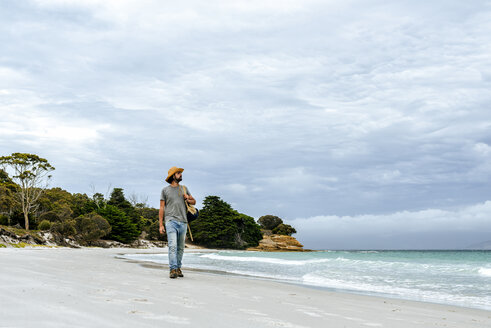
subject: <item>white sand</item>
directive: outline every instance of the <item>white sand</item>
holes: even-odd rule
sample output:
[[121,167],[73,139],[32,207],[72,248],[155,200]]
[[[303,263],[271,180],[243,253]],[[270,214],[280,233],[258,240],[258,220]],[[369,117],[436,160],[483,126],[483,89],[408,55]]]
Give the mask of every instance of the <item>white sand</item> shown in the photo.
[[0,327],[168,327],[187,326],[198,327],[371,327],[454,327],[459,328],[474,327],[478,328],[491,327],[491,311],[487,311],[440,305],[331,292],[274,282],[183,270],[186,277],[173,280],[169,279],[167,269],[144,266],[125,260],[114,258],[119,253],[162,253],[162,250],[110,249],[0,249]]

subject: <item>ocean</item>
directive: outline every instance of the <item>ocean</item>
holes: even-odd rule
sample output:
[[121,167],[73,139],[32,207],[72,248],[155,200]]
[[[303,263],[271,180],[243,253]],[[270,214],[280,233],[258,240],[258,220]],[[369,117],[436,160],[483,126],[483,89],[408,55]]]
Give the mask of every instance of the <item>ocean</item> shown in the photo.
[[[332,290],[436,303],[491,310],[491,251],[328,251],[306,252],[258,252],[225,250],[212,252],[186,252],[183,261],[183,268],[189,268],[223,272],[261,279],[268,279]],[[140,261],[146,261],[164,264],[168,264],[167,254],[126,254],[124,258]]]

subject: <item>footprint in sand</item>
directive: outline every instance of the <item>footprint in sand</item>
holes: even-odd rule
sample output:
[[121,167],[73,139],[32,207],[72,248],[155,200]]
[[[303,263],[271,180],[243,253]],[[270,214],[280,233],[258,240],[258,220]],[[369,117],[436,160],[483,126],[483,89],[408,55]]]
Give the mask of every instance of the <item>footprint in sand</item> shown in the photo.
[[131,301],[145,304],[154,304],[153,302],[149,302],[148,299],[134,299]]

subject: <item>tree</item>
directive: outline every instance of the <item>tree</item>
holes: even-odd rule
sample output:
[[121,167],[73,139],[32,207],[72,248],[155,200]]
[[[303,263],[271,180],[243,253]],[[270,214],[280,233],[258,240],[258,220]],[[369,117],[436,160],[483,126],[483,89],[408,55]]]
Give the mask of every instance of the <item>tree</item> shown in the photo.
[[71,208],[73,212],[74,217],[76,217],[93,212],[97,207],[93,202],[91,198],[90,198],[85,194],[75,193],[77,194],[72,194],[72,197]]
[[19,196],[25,222],[25,229],[29,231],[29,212],[35,208],[37,201],[46,187],[51,176],[49,173],[55,169],[47,160],[34,154],[22,153],[14,153],[9,156],[4,156],[0,157],[0,165],[6,170],[7,167],[11,168],[14,172],[12,178],[20,187]]
[[40,221],[47,220],[51,222],[62,221],[68,220],[73,218],[73,212],[70,207],[64,206],[66,207],[61,207],[51,211],[45,212],[38,217],[39,222]]
[[193,232],[194,240],[199,244],[209,247],[242,249],[249,246],[257,246],[262,237],[259,226],[255,223],[253,218],[235,211],[229,204],[222,200],[217,196],[207,196],[203,202],[204,206],[198,219],[189,224]]
[[128,210],[133,208],[132,204],[125,198],[124,193],[122,188],[114,188],[109,199],[108,204],[111,205],[115,206],[124,211]]
[[234,248],[235,244],[234,237],[238,231],[236,226],[233,221],[234,216],[234,212],[230,205],[222,200],[217,196],[207,196],[203,202],[204,206],[198,219],[190,223],[191,230],[193,231],[194,240],[198,243],[208,247],[225,248]]
[[280,224],[272,230],[272,233],[275,234],[291,236],[292,234],[297,232],[293,226],[286,224],[281,223],[283,224]]
[[40,197],[38,201],[38,213],[42,213],[50,211],[57,211],[63,208],[72,208],[73,198],[72,194],[65,190],[58,187],[44,190],[43,194]]
[[40,197],[38,201],[37,213],[38,215],[36,220],[39,222],[46,220],[52,222],[69,220],[75,218],[74,213],[72,209],[73,205],[73,198],[72,194],[67,191],[60,188],[52,188],[50,189],[46,189]]
[[101,193],[95,193],[92,197],[92,201],[94,206],[99,209],[105,207],[107,202],[105,199],[103,194]]
[[19,186],[12,181],[8,175],[7,172],[2,169],[0,169],[0,185],[8,189],[13,192],[17,192],[19,190]]
[[16,203],[15,200],[14,193],[8,188],[2,185],[0,185],[0,214],[6,214],[10,216]]
[[264,229],[268,230],[272,230],[278,226],[279,225],[283,223],[283,220],[280,218],[276,216],[272,215],[267,215],[260,217],[258,220],[259,225]]
[[106,204],[112,205],[118,208],[124,212],[138,228],[140,234],[144,227],[148,225],[149,222],[140,216],[138,214],[135,208],[130,201],[126,199],[122,188],[114,188],[112,192],[109,200]]
[[15,184],[4,170],[0,169],[0,220],[1,224],[10,225],[12,215],[18,208],[19,203],[17,201],[15,195],[20,190],[19,186]]
[[130,243],[138,237],[139,233],[137,227],[123,211],[112,205],[107,204],[105,207],[97,209],[96,212],[107,220],[111,226],[111,233],[106,237],[109,239],[118,241],[124,243]]
[[239,229],[241,233],[241,239],[247,243],[247,247],[254,247],[259,245],[259,241],[263,238],[260,227],[255,221],[254,218],[238,212],[238,218],[241,220],[235,220],[238,224]]

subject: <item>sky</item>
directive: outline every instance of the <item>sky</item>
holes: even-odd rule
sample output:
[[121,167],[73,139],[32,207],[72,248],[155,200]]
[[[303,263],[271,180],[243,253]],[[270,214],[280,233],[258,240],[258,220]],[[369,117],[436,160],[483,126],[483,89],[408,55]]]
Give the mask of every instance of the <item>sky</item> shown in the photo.
[[184,167],[183,182],[200,204],[207,195],[218,195],[240,212],[256,218],[268,214],[277,215],[297,229],[296,239],[312,249],[436,249],[461,248],[491,239],[491,1],[338,1],[292,0],[202,1],[50,0],[25,1],[7,0],[0,3],[0,157],[15,152],[33,153],[47,159],[55,168],[50,186],[63,188],[73,193],[106,193],[117,187],[157,208],[169,167]]

